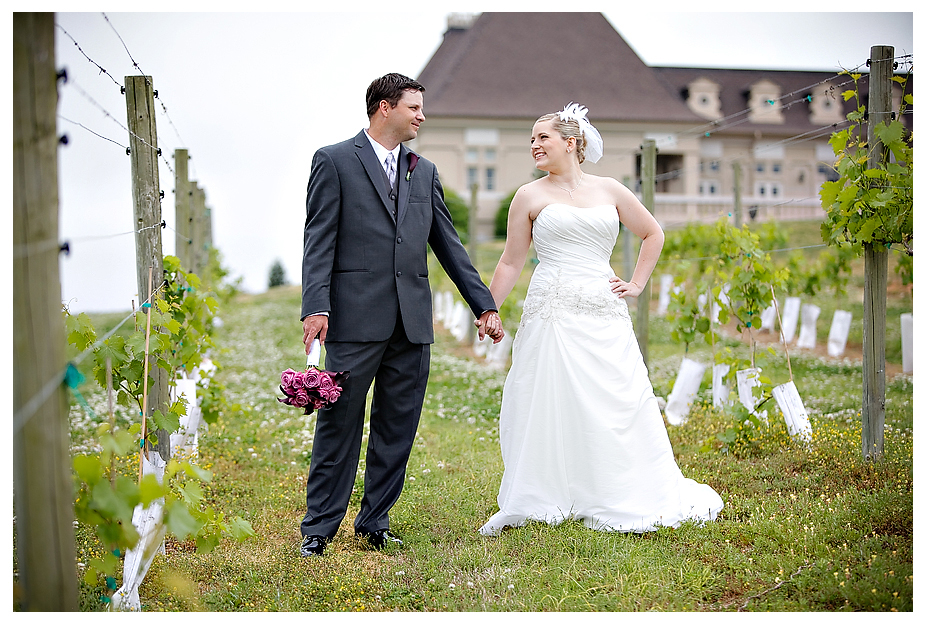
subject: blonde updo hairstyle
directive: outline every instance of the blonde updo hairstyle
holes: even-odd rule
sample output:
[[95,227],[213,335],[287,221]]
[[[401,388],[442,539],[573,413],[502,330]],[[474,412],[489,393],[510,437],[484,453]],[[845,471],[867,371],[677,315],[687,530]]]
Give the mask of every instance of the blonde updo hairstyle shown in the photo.
[[563,140],[567,140],[571,137],[574,137],[576,141],[576,150],[578,162],[582,164],[585,160],[586,141],[584,136],[577,121],[572,119],[566,120],[561,120],[559,114],[555,113],[551,113],[542,116],[534,123],[550,121],[555,130],[559,133]]

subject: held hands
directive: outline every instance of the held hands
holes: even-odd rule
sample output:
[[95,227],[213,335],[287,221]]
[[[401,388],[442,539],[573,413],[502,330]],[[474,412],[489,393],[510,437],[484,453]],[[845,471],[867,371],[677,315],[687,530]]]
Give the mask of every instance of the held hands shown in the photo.
[[311,344],[317,336],[323,346],[327,335],[328,323],[328,317],[324,315],[312,315],[303,319],[303,341],[305,345],[307,356],[310,352]]
[[636,297],[640,295],[644,288],[632,281],[627,282],[617,277],[613,277],[609,279],[611,291],[620,297]]
[[474,324],[478,329],[479,340],[482,341],[487,335],[491,337],[494,344],[500,342],[504,336],[501,319],[496,311],[487,311],[474,321]]

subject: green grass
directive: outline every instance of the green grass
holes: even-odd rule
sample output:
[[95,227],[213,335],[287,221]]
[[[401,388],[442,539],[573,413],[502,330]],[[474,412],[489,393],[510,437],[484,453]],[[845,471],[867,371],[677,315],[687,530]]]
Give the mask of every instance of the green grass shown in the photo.
[[[731,418],[711,408],[710,391],[704,386],[686,425],[667,429],[683,474],[716,488],[726,503],[718,521],[637,535],[598,533],[572,521],[555,527],[534,524],[488,539],[476,531],[493,512],[502,471],[497,420],[505,373],[485,368],[439,327],[426,402],[402,497],[391,512],[391,526],[406,541],[402,551],[371,552],[353,538],[352,524],[363,488],[360,474],[343,526],[323,558],[301,559],[298,547],[314,421],[275,401],[280,371],[303,365],[298,289],[286,286],[258,296],[240,296],[222,317],[217,361],[232,409],[200,437],[200,464],[216,474],[205,494],[218,511],[250,520],[257,536],[243,543],[227,541],[210,554],[197,554],[190,543],[169,539],[139,590],[144,611],[907,611],[913,610],[913,379],[893,367],[888,378],[884,461],[875,466],[861,462],[861,367],[858,361],[825,359],[820,352],[791,352],[792,371],[815,430],[810,448],[792,442],[774,408],[768,425],[726,451],[714,436],[730,426]],[[683,352],[669,340],[669,325],[659,317],[650,317],[651,376],[657,395],[667,397]],[[89,529],[77,528],[79,562],[101,552]],[[481,249],[479,268],[488,280],[502,245],[496,242]],[[81,584],[81,609],[100,610],[100,589]],[[81,406],[71,409],[76,445],[90,429]],[[776,384],[789,379],[784,355],[766,370]],[[733,337],[725,342],[744,356],[750,348]],[[692,347],[690,353],[707,359],[710,348]],[[89,388],[85,395],[91,405],[104,403]],[[529,268],[512,299],[524,294]],[[518,319],[508,315],[506,328],[512,334]],[[906,304],[890,296],[892,308]]]

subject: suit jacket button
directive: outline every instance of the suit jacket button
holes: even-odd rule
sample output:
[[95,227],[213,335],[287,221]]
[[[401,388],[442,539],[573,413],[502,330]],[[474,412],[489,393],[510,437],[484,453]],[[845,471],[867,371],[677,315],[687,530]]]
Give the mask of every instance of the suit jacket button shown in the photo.
[[402,243],[402,238],[400,237],[398,238],[397,239],[397,243]]
[[398,277],[399,277],[403,274],[401,272],[397,272],[396,275]]

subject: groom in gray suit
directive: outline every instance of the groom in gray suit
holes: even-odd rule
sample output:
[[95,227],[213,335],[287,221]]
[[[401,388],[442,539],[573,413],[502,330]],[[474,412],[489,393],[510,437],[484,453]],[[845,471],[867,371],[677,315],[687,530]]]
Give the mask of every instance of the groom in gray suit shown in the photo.
[[377,550],[403,543],[389,528],[389,510],[399,498],[424,399],[434,335],[427,252],[429,246],[475,315],[481,340],[488,333],[497,343],[503,335],[492,295],[475,270],[452,224],[435,165],[401,145],[417,136],[423,116],[423,85],[395,72],[373,81],[366,92],[369,127],[347,141],[320,149],[314,154],[307,192],[302,285],[303,340],[308,350],[317,337],[326,347],[326,370],[351,372],[341,396],[331,409],[319,410],[307,483],[307,512],[301,523],[302,556],[322,555],[345,516],[357,472],[368,392],[373,384],[363,497],[353,530]]

